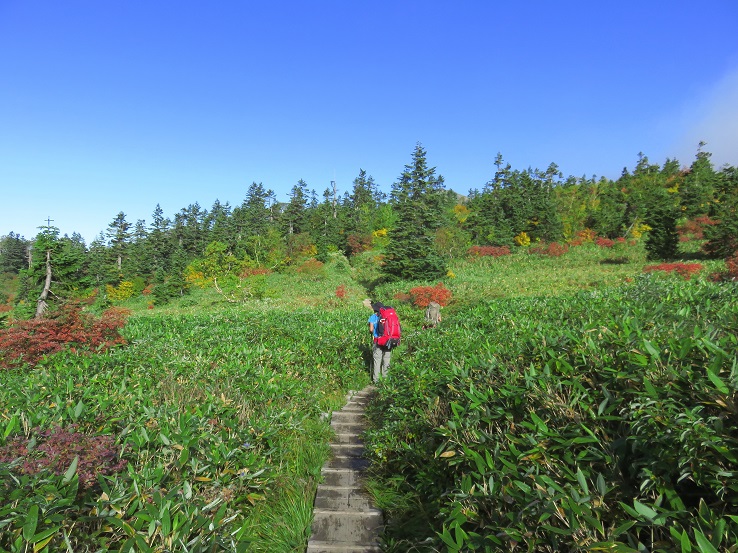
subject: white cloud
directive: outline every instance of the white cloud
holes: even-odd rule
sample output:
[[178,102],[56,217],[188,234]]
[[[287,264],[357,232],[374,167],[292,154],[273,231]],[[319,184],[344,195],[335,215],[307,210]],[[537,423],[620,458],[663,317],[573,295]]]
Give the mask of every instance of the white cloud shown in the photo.
[[711,160],[717,170],[726,163],[738,167],[738,67],[727,74],[706,91],[684,117],[686,121],[685,132],[676,140],[671,150],[676,153],[675,157],[684,165],[689,165],[694,160],[700,140],[706,143],[704,150],[712,154]]

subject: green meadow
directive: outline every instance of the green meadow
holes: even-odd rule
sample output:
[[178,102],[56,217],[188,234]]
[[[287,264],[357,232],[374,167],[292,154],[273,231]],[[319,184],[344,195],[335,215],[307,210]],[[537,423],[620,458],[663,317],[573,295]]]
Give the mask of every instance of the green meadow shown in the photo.
[[[709,280],[723,262],[703,262],[702,271],[689,279],[661,271],[644,273],[645,255],[640,245],[608,249],[589,244],[555,256],[524,253],[453,261],[442,284],[452,293],[439,328],[423,330],[423,310],[409,301],[411,288],[438,282],[379,283],[369,264],[349,263],[340,256],[310,273],[256,275],[211,286],[152,310],[141,296],[121,304],[132,311],[122,331],[127,343],[101,353],[66,351],[43,358],[37,366],[0,371],[0,552],[96,551],[251,551],[280,552],[303,551],[309,537],[313,497],[331,438],[328,414],[343,405],[347,392],[367,386],[370,345],[362,299],[370,297],[395,305],[403,324],[403,341],[368,413],[371,425],[365,439],[372,465],[367,486],[387,515],[386,551],[735,551],[738,540],[738,300],[736,283]],[[49,449],[36,436],[55,428],[54,470],[34,470],[33,463]]]

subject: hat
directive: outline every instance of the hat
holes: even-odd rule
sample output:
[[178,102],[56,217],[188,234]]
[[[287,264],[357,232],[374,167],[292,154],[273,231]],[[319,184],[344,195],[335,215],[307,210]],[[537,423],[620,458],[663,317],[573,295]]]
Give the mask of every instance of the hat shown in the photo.
[[377,301],[371,304],[372,309],[376,312],[378,312],[380,309],[386,307],[382,303]]

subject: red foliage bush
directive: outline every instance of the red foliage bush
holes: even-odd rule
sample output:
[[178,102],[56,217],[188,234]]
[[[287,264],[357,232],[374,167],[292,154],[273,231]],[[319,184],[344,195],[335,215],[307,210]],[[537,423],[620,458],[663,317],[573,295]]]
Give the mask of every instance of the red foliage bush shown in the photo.
[[272,273],[271,269],[260,267],[254,268],[247,268],[243,269],[240,275],[243,279],[251,276],[264,275],[268,275]]
[[321,273],[324,265],[322,262],[314,258],[311,258],[306,260],[300,265],[296,268],[297,273],[308,275],[316,275]]
[[710,279],[715,282],[726,281],[734,281],[738,280],[738,250],[733,255],[725,260],[726,268],[725,272],[716,272],[710,275]]
[[541,243],[529,248],[528,253],[533,254],[544,255],[554,257],[558,257],[569,251],[567,250],[570,248],[565,244],[563,245],[556,242],[553,242],[549,244]]
[[668,273],[675,272],[688,280],[690,279],[692,275],[699,273],[703,268],[702,264],[696,263],[661,263],[663,264],[644,266],[643,272],[663,271]]
[[347,238],[347,243],[349,255],[355,255],[371,249],[373,238],[371,234],[362,235],[358,234],[349,234]]
[[336,288],[335,294],[338,299],[345,299],[347,294],[346,286],[342,284]]
[[61,307],[58,311],[48,318],[17,321],[8,328],[0,330],[0,367],[8,368],[14,366],[21,366],[26,363],[34,367],[43,356],[58,352],[66,348],[103,350],[126,342],[119,332],[123,326],[130,311],[120,308],[107,309],[99,319],[83,314],[78,303],[70,303]]
[[482,256],[498,257],[511,254],[509,247],[505,246],[500,247],[496,246],[472,246],[467,250],[467,254],[474,257],[484,257]]
[[704,240],[704,228],[708,226],[716,225],[719,221],[712,219],[708,216],[700,216],[685,222],[677,227],[677,231],[681,242],[684,242],[692,240]]
[[409,290],[409,294],[412,298],[414,304],[418,307],[426,307],[432,300],[443,306],[447,305],[453,294],[441,283],[439,283],[435,286],[423,286],[415,287]]
[[597,246],[607,248],[611,248],[614,246],[615,242],[613,240],[606,238],[602,237],[598,237],[595,242]]
[[78,457],[77,472],[80,489],[85,490],[97,486],[97,475],[110,475],[124,470],[127,464],[120,456],[119,448],[115,444],[115,437],[109,435],[93,436],[77,431],[77,425],[72,425],[65,429],[59,427],[35,432],[36,447],[28,451],[29,439],[22,435],[10,439],[6,445],[0,448],[0,462],[7,463],[20,458],[22,462],[17,469],[21,474],[31,475],[47,470],[57,475],[64,475],[76,457]]

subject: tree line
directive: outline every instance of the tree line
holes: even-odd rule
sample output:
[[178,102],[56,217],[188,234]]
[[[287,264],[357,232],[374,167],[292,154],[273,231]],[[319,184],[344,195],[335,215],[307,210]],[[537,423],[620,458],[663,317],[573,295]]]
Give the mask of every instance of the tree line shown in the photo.
[[87,246],[79,234],[60,236],[59,229],[48,224],[31,241],[12,232],[0,239],[0,273],[18,279],[14,301],[40,317],[49,298],[64,298],[87,290],[128,285],[139,291],[149,288],[160,301],[185,293],[194,275],[206,279],[258,270],[281,271],[313,259],[324,262],[332,252],[339,252],[351,259],[368,251],[381,252],[382,272],[387,279],[434,279],[445,275],[449,260],[465,255],[471,246],[521,246],[570,240],[584,230],[608,238],[645,236],[646,249],[650,258],[668,259],[677,256],[679,224],[695,220],[704,231],[706,255],[727,257],[738,250],[738,169],[729,165],[716,170],[702,142],[692,163],[688,168],[671,158],[659,166],[640,153],[634,170],[624,169],[619,179],[564,176],[554,162],[545,169],[514,169],[498,153],[490,181],[464,196],[446,188],[443,177],[428,164],[426,151],[419,143],[388,195],[382,192],[372,176],[361,168],[349,191],[340,196],[333,182],[320,196],[301,179],[291,189],[288,202],[277,202],[274,192],[258,182],[250,185],[240,206],[216,201],[208,211],[195,202],[168,219],[158,204],[148,225],[143,219],[131,224],[123,212],[118,213],[105,230]]

